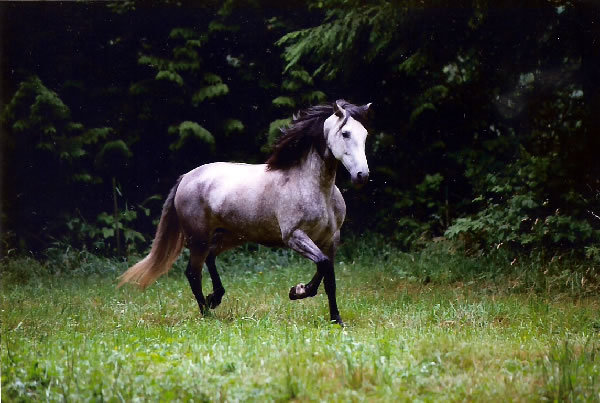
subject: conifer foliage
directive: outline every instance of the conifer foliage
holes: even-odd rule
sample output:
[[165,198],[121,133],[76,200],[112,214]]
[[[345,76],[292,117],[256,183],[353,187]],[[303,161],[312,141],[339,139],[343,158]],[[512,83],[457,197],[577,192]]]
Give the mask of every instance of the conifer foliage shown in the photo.
[[439,236],[458,240],[471,251],[486,252],[503,246],[522,251],[569,250],[600,261],[600,166],[595,155],[600,148],[600,95],[600,57],[596,47],[600,37],[600,9],[592,2],[512,2],[452,1],[316,0],[278,4],[268,1],[193,2],[164,0],[159,2],[71,3],[59,7],[51,4],[3,3],[4,22],[3,96],[3,207],[4,247],[43,250],[57,240],[111,254],[117,249],[133,250],[148,244],[165,194],[179,174],[207,162],[221,160],[264,162],[280,132],[297,109],[341,98],[373,104],[368,153],[373,181],[359,192],[351,188],[342,172],[339,185],[345,189],[350,229],[373,228],[410,249]]

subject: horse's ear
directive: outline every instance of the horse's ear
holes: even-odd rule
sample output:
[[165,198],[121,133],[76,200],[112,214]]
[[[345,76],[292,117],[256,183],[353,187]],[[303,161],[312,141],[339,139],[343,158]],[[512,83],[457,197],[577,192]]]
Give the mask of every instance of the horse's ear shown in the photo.
[[360,115],[364,118],[367,118],[372,103],[368,103],[359,107],[360,111]]
[[334,113],[337,117],[342,118],[344,117],[344,111],[339,102],[340,101],[337,101],[333,103],[333,109]]

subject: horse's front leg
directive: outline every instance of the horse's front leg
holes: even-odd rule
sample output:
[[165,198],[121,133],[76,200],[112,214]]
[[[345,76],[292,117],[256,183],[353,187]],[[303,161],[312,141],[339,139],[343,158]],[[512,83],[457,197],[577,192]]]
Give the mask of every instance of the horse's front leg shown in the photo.
[[[308,284],[300,283],[290,289],[289,298],[293,300],[316,296],[324,274],[318,270]],[[338,229],[330,241],[329,246],[322,250],[334,265],[336,252],[340,239],[340,233]]]
[[323,278],[323,274],[317,270],[310,282],[306,284],[300,283],[295,286],[291,287],[289,294],[290,301],[291,300],[303,299],[309,297],[313,297],[317,295],[318,289]]
[[289,247],[317,264],[317,272],[311,281],[307,286],[298,285],[290,290],[290,299],[298,299],[314,295],[322,279],[324,279],[325,287],[329,302],[330,314],[330,319],[343,326],[343,322],[340,316],[336,300],[336,287],[333,260],[326,256],[308,236],[301,230],[297,229],[291,233],[286,242]]

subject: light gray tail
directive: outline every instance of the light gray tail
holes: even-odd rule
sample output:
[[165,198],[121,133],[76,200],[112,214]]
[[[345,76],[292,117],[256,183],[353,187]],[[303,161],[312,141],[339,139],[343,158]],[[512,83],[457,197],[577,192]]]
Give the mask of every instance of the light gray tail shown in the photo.
[[183,177],[181,175],[171,190],[164,204],[161,217],[152,246],[150,253],[142,260],[130,268],[119,277],[120,281],[117,287],[121,287],[124,283],[137,283],[140,288],[144,289],[148,286],[160,276],[170,270],[173,264],[183,249],[185,242],[185,238],[178,219],[174,204],[174,199],[179,185]]

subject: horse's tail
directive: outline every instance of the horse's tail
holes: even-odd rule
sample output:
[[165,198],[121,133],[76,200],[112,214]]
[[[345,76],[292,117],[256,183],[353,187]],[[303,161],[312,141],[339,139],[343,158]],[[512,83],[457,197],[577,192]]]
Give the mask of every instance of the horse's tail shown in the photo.
[[161,217],[152,246],[150,253],[142,260],[130,268],[119,277],[120,281],[117,288],[128,282],[138,284],[140,288],[144,289],[160,276],[170,270],[173,264],[181,252],[184,246],[185,240],[184,234],[180,226],[174,204],[174,199],[179,185],[183,176],[181,176],[171,190],[164,204]]

